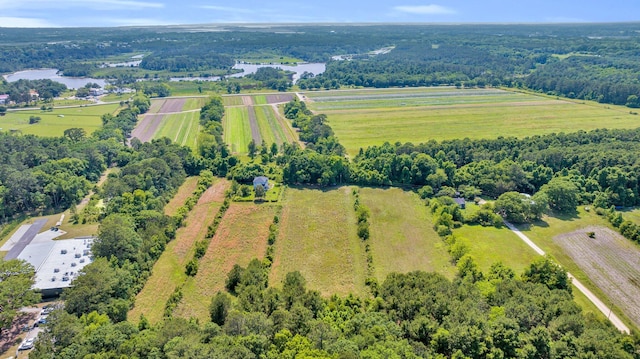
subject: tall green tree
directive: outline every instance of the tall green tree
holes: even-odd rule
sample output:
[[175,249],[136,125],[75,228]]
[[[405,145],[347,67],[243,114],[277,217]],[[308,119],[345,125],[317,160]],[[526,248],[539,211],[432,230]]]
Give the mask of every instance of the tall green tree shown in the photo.
[[98,235],[93,244],[92,249],[94,255],[108,258],[112,256],[116,257],[121,262],[128,259],[132,260],[136,258],[138,254],[138,250],[141,246],[142,240],[135,229],[135,224],[131,217],[121,214],[113,214],[106,217],[102,222],[98,230]]
[[0,330],[9,327],[17,315],[17,310],[23,307],[35,303],[40,299],[40,295],[32,289],[35,279],[35,270],[31,264],[21,260],[14,259],[8,261],[0,260]]

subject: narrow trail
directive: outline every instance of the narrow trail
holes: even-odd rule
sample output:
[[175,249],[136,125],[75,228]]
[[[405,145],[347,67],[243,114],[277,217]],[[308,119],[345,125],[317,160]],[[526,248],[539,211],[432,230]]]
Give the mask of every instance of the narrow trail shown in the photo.
[[[574,286],[588,298],[608,319],[619,331],[629,334],[630,330],[616,314],[612,312],[611,308],[610,308],[571,274],[567,271],[567,275],[572,282]],[[547,254],[517,228],[512,224],[505,220],[504,222],[507,227],[512,231],[537,253],[543,256]]]

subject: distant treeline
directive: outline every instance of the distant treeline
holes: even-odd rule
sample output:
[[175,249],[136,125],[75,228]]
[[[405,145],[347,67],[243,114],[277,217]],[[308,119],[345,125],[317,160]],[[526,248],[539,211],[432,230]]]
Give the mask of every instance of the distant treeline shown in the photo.
[[[53,33],[38,29],[0,29],[4,49],[0,54],[0,72],[10,72],[22,69],[48,67],[63,69],[67,75],[91,75],[108,56],[146,53],[139,67],[147,70],[204,73],[208,70],[231,70],[235,60],[248,56],[269,58],[288,57],[309,61],[328,62],[326,72],[322,74],[306,74],[299,83],[302,89],[336,88],[340,86],[356,86],[375,87],[453,85],[464,87],[502,86],[525,87],[553,95],[640,107],[639,63],[636,58],[640,47],[640,34],[636,23],[614,24],[526,25],[465,25],[451,26],[429,25],[385,25],[355,26],[341,25],[281,27],[276,26],[263,29],[228,26],[223,31],[195,32],[180,28],[94,29],[60,29]],[[396,46],[390,53],[374,55],[368,52],[389,46]],[[329,61],[334,55],[347,55],[348,61]],[[272,89],[282,87],[269,82],[262,85]],[[116,72],[109,76],[117,77],[125,74]]]

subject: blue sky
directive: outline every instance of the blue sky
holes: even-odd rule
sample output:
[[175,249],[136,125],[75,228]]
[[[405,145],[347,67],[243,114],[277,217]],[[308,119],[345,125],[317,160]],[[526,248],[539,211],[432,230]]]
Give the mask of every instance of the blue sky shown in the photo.
[[452,0],[436,2],[413,0],[385,1],[379,0],[327,0],[317,1],[265,0],[221,1],[191,0],[170,1],[160,0],[0,0],[0,27],[52,27],[157,25],[207,23],[279,23],[338,22],[342,23],[373,22],[467,23],[489,22],[497,23],[584,22],[640,21],[640,3],[636,0],[539,0],[525,3],[517,0]]

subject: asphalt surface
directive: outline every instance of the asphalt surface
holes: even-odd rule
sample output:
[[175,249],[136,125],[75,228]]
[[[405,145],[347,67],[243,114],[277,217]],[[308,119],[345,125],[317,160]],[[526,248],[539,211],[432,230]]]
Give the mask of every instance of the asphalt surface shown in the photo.
[[34,222],[28,230],[24,233],[22,237],[13,247],[6,255],[4,259],[7,260],[16,259],[26,246],[30,244],[33,239],[39,232],[42,227],[47,223],[47,219],[41,219]]

